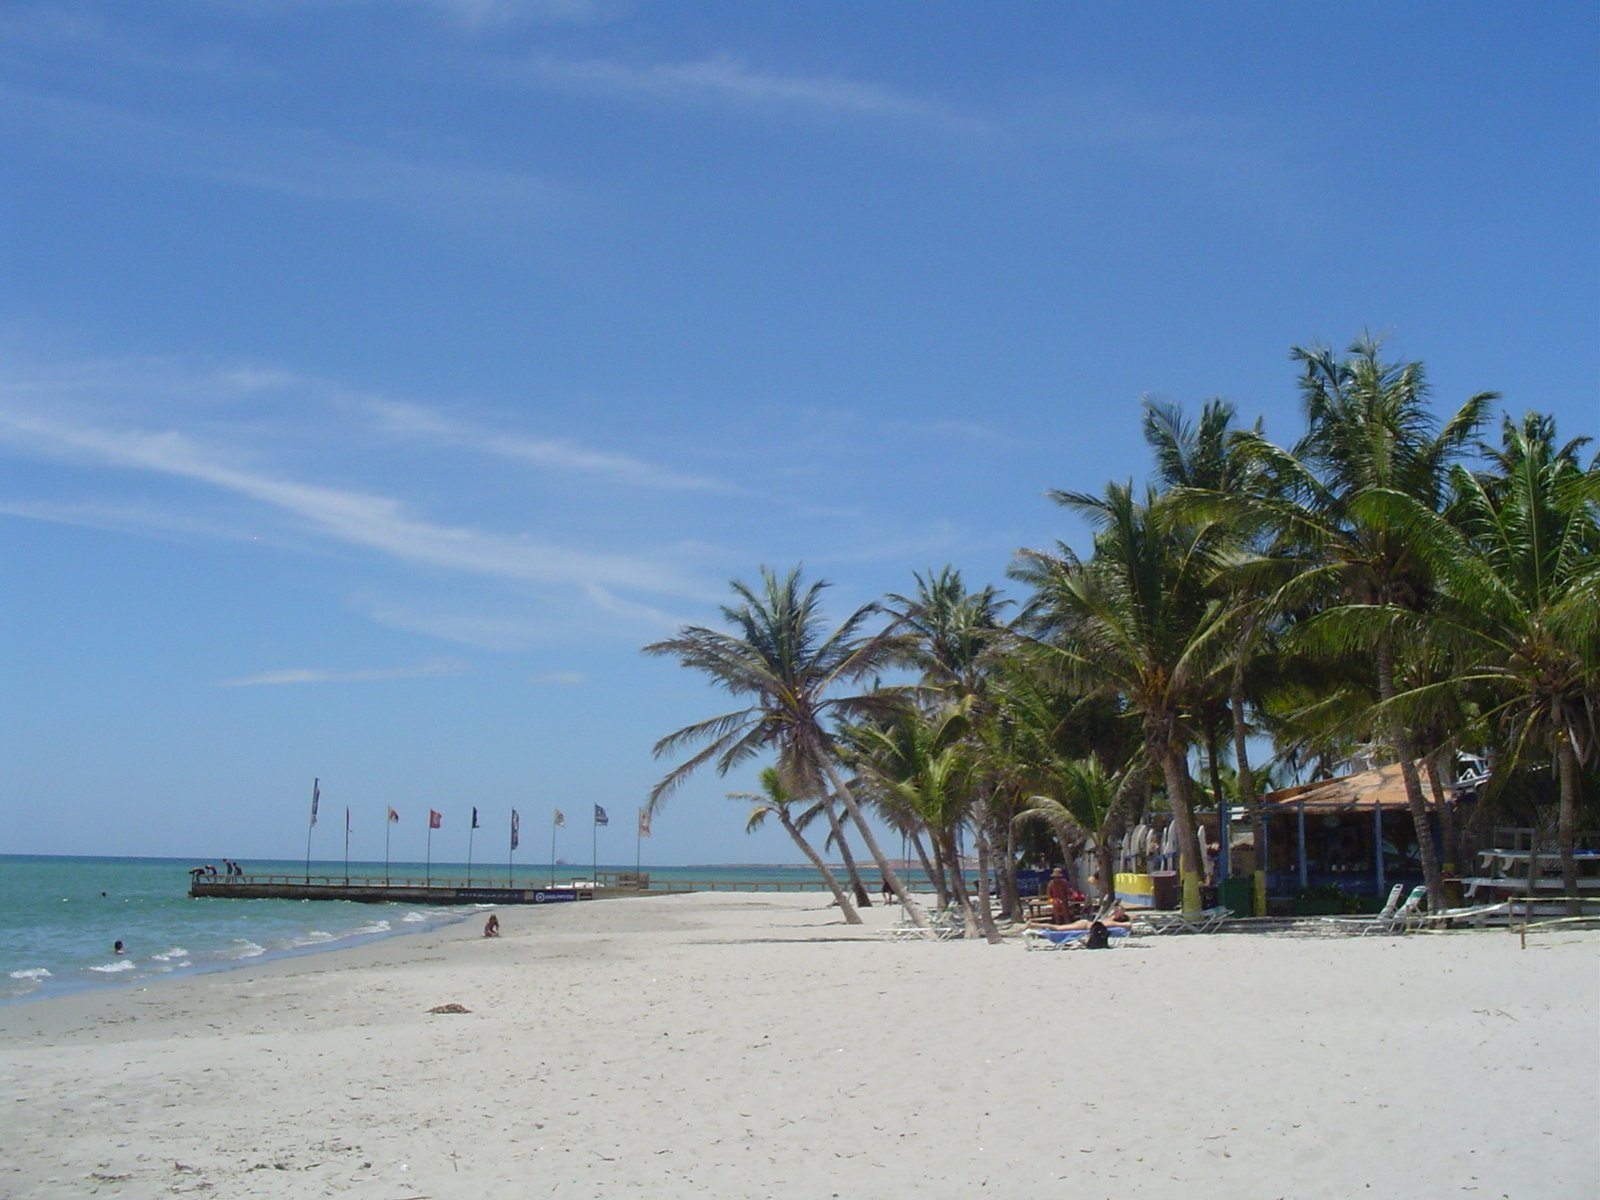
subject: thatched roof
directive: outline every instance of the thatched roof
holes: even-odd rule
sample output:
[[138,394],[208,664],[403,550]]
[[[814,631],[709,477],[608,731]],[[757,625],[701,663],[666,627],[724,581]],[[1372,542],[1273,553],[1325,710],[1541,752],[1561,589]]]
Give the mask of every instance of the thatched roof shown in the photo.
[[[1391,808],[1404,809],[1407,803],[1400,764],[1396,762],[1371,770],[1337,778],[1300,785],[1265,794],[1261,800],[1270,809],[1298,809],[1302,801],[1306,810],[1322,812]],[[1418,763],[1418,770],[1424,797],[1431,803],[1432,795],[1430,770],[1426,764]]]

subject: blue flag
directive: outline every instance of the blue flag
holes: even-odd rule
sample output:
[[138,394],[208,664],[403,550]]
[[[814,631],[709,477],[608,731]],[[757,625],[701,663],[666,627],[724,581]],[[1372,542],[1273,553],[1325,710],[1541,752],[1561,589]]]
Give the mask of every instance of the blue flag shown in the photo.
[[608,825],[608,817],[604,808],[597,804],[594,807],[594,824],[597,826],[604,826]]

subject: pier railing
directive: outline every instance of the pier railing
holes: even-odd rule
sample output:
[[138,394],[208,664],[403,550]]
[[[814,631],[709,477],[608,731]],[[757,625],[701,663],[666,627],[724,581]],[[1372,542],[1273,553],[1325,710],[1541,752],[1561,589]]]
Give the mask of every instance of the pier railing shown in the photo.
[[[546,886],[549,879],[515,876],[510,880],[493,872],[473,873],[470,879],[462,875],[364,874],[289,872],[248,872],[242,875],[201,875],[197,880],[212,888],[297,885],[302,887],[395,889],[412,888],[491,888],[504,887],[536,889]],[[559,874],[552,887],[594,888],[597,893],[658,895],[697,892],[767,892],[794,893],[827,890],[823,880],[718,879],[698,880],[652,878],[648,872],[599,871],[591,878]]]

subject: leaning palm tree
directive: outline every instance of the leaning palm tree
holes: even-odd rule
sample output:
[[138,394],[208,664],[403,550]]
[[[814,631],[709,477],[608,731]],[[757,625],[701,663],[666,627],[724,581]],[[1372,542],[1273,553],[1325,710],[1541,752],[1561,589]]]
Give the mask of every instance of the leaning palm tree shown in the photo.
[[683,667],[704,672],[716,686],[747,702],[745,706],[695,723],[659,739],[653,750],[659,759],[700,743],[705,744],[656,783],[647,802],[651,813],[699,767],[712,762],[720,776],[764,751],[777,751],[777,768],[786,788],[799,795],[834,795],[844,805],[905,913],[917,926],[927,928],[927,919],[888,860],[837,765],[833,738],[826,726],[831,721],[868,721],[888,717],[905,705],[908,689],[878,686],[860,693],[848,686],[876,676],[896,661],[901,649],[890,627],[868,635],[862,628],[878,610],[872,604],[860,607],[829,633],[819,602],[827,583],[819,580],[803,588],[799,566],[782,577],[762,566],[760,592],[737,580],[730,585],[741,603],[721,607],[721,613],[733,633],[687,625],[676,636],[644,647],[646,654],[676,658]]
[[[962,707],[967,716],[965,737],[975,766],[986,760],[977,754],[979,737],[976,723],[987,717],[990,676],[1010,644],[1000,613],[1010,604],[991,586],[968,592],[959,571],[947,565],[941,571],[915,575],[917,590],[913,596],[889,595],[885,607],[897,617],[909,664],[922,669],[922,683]],[[1015,859],[1010,852],[1011,837],[1005,810],[1014,795],[997,776],[976,769],[966,774],[972,790],[970,824],[978,860],[978,908],[986,933],[991,929],[989,885],[991,866],[996,860],[994,836],[999,835],[1006,843],[997,871],[1007,913],[1016,912]]]
[[952,896],[963,913],[968,937],[983,935],[993,942],[1000,940],[984,902],[974,907],[963,882],[958,842],[959,831],[975,817],[973,780],[977,763],[967,736],[970,727],[972,702],[970,697],[960,702],[926,710],[912,708],[903,711],[890,722],[857,726],[840,731],[848,744],[850,761],[898,811],[914,814],[935,847],[935,854],[950,878],[956,880]]
[[729,799],[751,803],[752,807],[746,823],[746,832],[754,832],[770,817],[775,817],[825,881],[848,924],[862,924],[862,919],[837,879],[820,855],[804,836],[803,827],[814,815],[820,806],[815,806],[797,816],[794,810],[800,805],[800,800],[785,787],[777,769],[770,766],[762,769],[760,776],[760,793],[729,793]]
[[[1583,468],[1576,454],[1583,441],[1557,447],[1553,421],[1532,414],[1519,426],[1506,420],[1503,450],[1494,456],[1500,471],[1474,475],[1458,467],[1452,474],[1456,498],[1447,515],[1438,514],[1403,493],[1381,490],[1362,498],[1372,517],[1405,529],[1436,576],[1444,602],[1418,619],[1416,631],[1454,667],[1442,680],[1399,693],[1389,701],[1397,722],[1437,707],[1440,692],[1474,694],[1486,720],[1500,729],[1505,753],[1496,767],[1498,787],[1525,761],[1544,756],[1554,764],[1559,785],[1558,835],[1564,889],[1571,913],[1578,912],[1575,837],[1583,766],[1600,748],[1600,457]],[[1363,614],[1355,611],[1344,622],[1353,633],[1363,625]]]
[[1012,575],[1035,588],[1025,616],[1085,695],[1114,695],[1139,719],[1152,766],[1162,773],[1178,836],[1185,911],[1198,911],[1204,868],[1193,810],[1193,789],[1187,756],[1195,734],[1186,718],[1219,669],[1230,614],[1225,605],[1204,596],[1213,533],[1206,524],[1188,523],[1168,529],[1152,514],[1153,494],[1142,504],[1133,498],[1131,485],[1111,484],[1103,498],[1056,491],[1051,497],[1095,520],[1100,526],[1093,558],[1085,564],[1064,544],[1054,553],[1022,550]]

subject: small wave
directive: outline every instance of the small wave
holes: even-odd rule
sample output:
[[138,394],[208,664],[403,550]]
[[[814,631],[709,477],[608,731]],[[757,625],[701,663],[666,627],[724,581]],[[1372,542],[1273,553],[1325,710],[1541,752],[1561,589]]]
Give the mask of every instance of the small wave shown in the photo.
[[352,931],[355,936],[370,935],[391,932],[391,926],[388,921],[380,920],[359,927]]
[[87,968],[88,970],[99,973],[118,973],[135,969],[135,965],[131,960],[124,959],[116,962]]
[[240,949],[235,953],[234,958],[251,958],[261,955],[266,952],[264,947],[246,939],[235,939],[235,944]]
[[174,959],[187,957],[189,953],[187,949],[179,947],[174,947],[163,953],[159,953],[151,956],[152,960],[158,962],[168,962]]
[[52,977],[52,973],[44,967],[14,971],[9,974],[9,978],[20,980],[35,980]]
[[308,941],[319,942],[333,940],[335,936],[332,932],[317,930],[311,930],[307,935]]
[[412,912],[405,915],[401,920],[406,923],[419,923],[427,921],[427,917],[420,913]]

